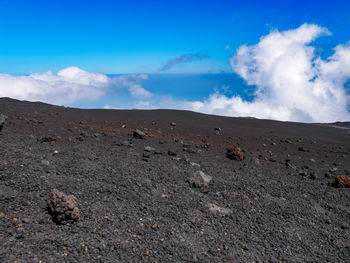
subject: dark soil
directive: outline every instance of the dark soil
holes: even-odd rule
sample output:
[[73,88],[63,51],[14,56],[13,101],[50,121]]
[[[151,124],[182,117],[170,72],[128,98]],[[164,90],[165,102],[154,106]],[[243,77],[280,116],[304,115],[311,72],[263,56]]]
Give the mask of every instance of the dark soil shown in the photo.
[[[0,112],[8,117],[0,134],[0,262],[333,262],[350,262],[350,188],[337,188],[328,183],[335,176],[350,176],[350,129],[345,125],[304,124],[245,118],[229,118],[182,111],[158,110],[149,111],[135,110],[83,110],[53,106],[41,103],[21,102],[9,99],[0,99]],[[54,188],[75,197],[80,209],[79,221],[57,225],[48,209],[48,201]],[[193,184],[190,179],[199,170],[213,179],[203,187],[199,184]],[[244,156],[243,160],[227,159],[226,148],[237,147]],[[133,138],[135,129],[146,134],[141,138]]]

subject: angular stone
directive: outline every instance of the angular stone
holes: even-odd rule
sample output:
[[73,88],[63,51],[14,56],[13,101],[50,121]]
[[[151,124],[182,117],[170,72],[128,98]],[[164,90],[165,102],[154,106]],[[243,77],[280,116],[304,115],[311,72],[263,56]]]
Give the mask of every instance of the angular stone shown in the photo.
[[138,139],[142,139],[146,136],[145,133],[137,129],[133,132],[133,138]]
[[196,171],[193,175],[189,180],[190,183],[192,187],[200,188],[204,187],[208,187],[211,181],[212,181],[212,177],[208,175],[201,171]]

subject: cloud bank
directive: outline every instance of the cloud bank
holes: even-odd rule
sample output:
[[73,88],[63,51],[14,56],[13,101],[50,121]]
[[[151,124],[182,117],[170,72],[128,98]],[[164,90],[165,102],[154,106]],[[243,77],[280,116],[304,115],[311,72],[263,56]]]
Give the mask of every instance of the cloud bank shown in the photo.
[[[174,100],[169,96],[161,96],[151,93],[142,87],[142,81],[147,79],[148,75],[128,75],[111,78],[103,74],[95,73],[90,73],[76,67],[71,67],[61,70],[55,74],[51,72],[31,74],[27,76],[17,76],[6,74],[0,74],[0,97],[10,97],[23,100],[40,101],[56,104],[67,104],[80,100],[94,100],[108,95],[111,89],[119,88],[128,90],[132,98],[126,103],[132,108],[164,108],[183,109],[218,115],[232,116],[253,117],[286,121],[319,122],[350,121],[350,97],[343,85],[350,84],[350,43],[337,45],[333,50],[333,54],[325,60],[315,54],[315,47],[310,44],[321,35],[331,35],[327,29],[313,24],[304,24],[298,28],[285,31],[274,30],[260,39],[259,43],[251,46],[243,45],[237,49],[236,53],[230,60],[233,71],[243,78],[248,85],[256,86],[253,101],[247,101],[238,96],[228,96],[229,92],[224,93],[216,92],[203,101]],[[199,54],[189,54],[173,60],[163,67],[165,71],[178,64],[206,58]]]
[[207,58],[207,56],[196,53],[197,54],[190,54],[184,55],[182,56],[171,60],[165,65],[163,67],[161,70],[161,71],[165,71],[170,69],[176,66],[177,64],[190,62],[203,60],[203,59]]
[[276,30],[272,31],[268,35],[261,38],[258,44],[251,46],[244,45],[238,48],[237,52],[231,59],[231,65],[234,71],[242,77],[249,85],[256,85],[255,98],[252,102],[243,101],[240,97],[227,97],[217,93],[210,96],[207,100],[192,102],[191,109],[197,111],[232,116],[249,116],[287,121],[316,122],[349,121],[350,117],[349,109],[350,99],[344,88],[345,83],[350,79],[350,45],[337,45],[332,56],[324,60],[315,55],[315,47],[308,45],[318,37],[330,34],[327,29],[311,24],[304,24],[297,29],[280,32]]
[[39,101],[56,104],[68,104],[80,100],[94,100],[106,95],[111,88],[123,88],[128,89],[132,96],[145,98],[149,98],[153,95],[140,86],[139,82],[147,78],[147,75],[140,75],[122,76],[114,78],[110,78],[103,74],[95,73],[90,73],[76,67],[69,67],[58,71],[56,75],[50,71],[41,74],[37,73],[31,74],[27,76],[18,76],[6,74],[0,74],[0,97],[9,97],[22,100]]

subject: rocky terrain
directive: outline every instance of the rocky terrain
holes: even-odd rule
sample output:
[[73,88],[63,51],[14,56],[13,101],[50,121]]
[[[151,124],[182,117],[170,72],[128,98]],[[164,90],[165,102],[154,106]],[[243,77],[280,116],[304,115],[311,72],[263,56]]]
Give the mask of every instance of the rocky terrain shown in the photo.
[[348,124],[306,124],[244,118],[229,118],[183,111],[163,110],[82,110],[1,98],[0,103],[0,187],[0,262],[333,262],[350,262],[350,187],[350,130]]

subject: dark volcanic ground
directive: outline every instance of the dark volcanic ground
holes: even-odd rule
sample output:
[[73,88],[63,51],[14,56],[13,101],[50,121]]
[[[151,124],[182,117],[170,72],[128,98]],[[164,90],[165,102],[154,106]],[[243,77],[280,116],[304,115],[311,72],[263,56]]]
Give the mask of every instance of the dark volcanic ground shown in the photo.
[[[20,102],[8,99],[0,99],[0,112],[8,117],[0,134],[1,149],[0,154],[0,262],[240,262],[350,262],[350,188],[337,188],[327,185],[332,174],[350,176],[350,129],[345,125],[338,128],[324,125],[291,123],[243,118],[228,118],[181,111],[157,110],[153,111],[83,110],[52,106],[40,103]],[[59,225],[53,222],[46,203],[54,188],[76,197],[81,213],[81,220],[67,225]],[[196,188],[188,181],[199,169],[213,178],[208,187]],[[239,146],[246,158],[242,161],[229,160],[225,155],[226,147]],[[143,139],[133,139],[133,131],[138,128],[149,135]],[[149,152],[143,150],[147,146],[154,148]]]

